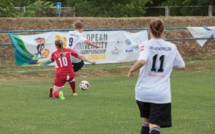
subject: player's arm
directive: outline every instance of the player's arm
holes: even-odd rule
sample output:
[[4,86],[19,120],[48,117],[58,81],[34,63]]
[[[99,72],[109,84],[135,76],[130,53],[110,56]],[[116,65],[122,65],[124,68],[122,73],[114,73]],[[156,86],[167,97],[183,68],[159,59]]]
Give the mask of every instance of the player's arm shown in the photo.
[[128,73],[128,77],[133,77],[134,76],[134,72],[138,70],[143,66],[145,65],[146,61],[144,60],[138,60],[130,69]]
[[130,69],[127,76],[131,78],[132,77],[134,76],[134,72],[138,70],[143,66],[146,64],[146,60],[148,59],[148,55],[149,55],[147,47],[143,45],[141,45],[140,48],[140,53],[137,61],[136,62]]
[[52,53],[50,60],[52,62],[54,62],[54,54]]
[[177,70],[184,70],[185,68],[185,63],[182,57],[178,51],[177,49],[176,52],[176,59],[175,57],[173,68]]
[[100,46],[95,44],[89,40],[86,40],[83,42],[94,47],[99,48],[100,48]]
[[97,63],[95,61],[91,61],[83,56],[82,55],[78,55],[78,57],[77,58],[86,62],[90,62],[89,63],[94,65],[95,64]]
[[77,52],[73,51],[75,50],[70,49],[71,55],[79,59],[90,63],[90,64],[94,64],[93,65],[97,63],[95,61],[91,61],[83,56],[82,55],[78,55]]

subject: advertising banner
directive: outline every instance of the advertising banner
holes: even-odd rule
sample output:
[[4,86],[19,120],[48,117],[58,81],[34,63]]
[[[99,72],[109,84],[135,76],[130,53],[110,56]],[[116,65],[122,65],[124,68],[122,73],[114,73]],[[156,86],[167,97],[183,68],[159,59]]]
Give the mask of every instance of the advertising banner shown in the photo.
[[[146,30],[133,33],[125,31],[84,31],[83,33],[86,37],[88,39],[97,44],[101,46],[100,48],[96,48],[83,43],[82,46],[81,54],[87,58],[91,60],[95,60],[97,64],[110,63],[128,62],[137,60],[139,53],[139,46],[143,41],[148,40],[148,35]],[[15,50],[15,54],[16,64],[22,66],[40,66],[55,65],[50,61],[51,53],[56,50],[54,43],[56,39],[62,39],[64,47],[69,47],[67,43],[67,36],[68,32],[49,32],[45,33],[31,35],[16,35],[11,33],[9,34],[10,38]]]

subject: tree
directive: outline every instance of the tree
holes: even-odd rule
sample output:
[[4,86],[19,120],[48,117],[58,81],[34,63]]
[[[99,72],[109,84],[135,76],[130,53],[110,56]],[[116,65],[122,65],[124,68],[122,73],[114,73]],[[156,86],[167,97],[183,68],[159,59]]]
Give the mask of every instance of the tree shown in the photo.
[[76,10],[76,14],[77,16],[81,16],[102,17],[135,17],[142,16],[145,14],[146,10],[145,5],[153,0],[112,0],[108,0],[105,2],[102,0],[75,0],[73,1],[67,1],[67,5],[71,6],[75,6]]
[[[170,8],[170,12],[171,16],[183,16],[187,15],[192,16],[204,16],[206,15],[208,11],[207,7],[210,5],[214,5],[215,4],[215,0],[167,0],[161,4],[164,6],[180,6],[178,7]],[[187,6],[189,6],[194,6],[191,8]],[[204,7],[203,9],[202,7],[203,5]],[[199,7],[200,5],[201,7]]]
[[[14,0],[5,0],[0,2],[0,17],[21,17],[22,15],[22,7],[26,6],[26,7],[30,9],[23,15],[28,17],[41,16],[45,16],[44,13],[45,15],[44,9],[46,8],[53,7],[53,4],[47,0],[46,1],[48,2],[42,1],[38,2],[37,0],[24,0],[20,1]],[[50,10],[53,11],[53,10],[54,9]],[[15,8],[18,7],[20,8]]]
[[44,1],[48,2],[46,1],[51,2],[56,4],[57,2],[61,2],[62,6],[63,7],[67,7],[68,6],[67,2],[70,1],[74,1],[72,0],[44,0]]
[[215,4],[215,0],[165,0],[167,1],[163,2],[163,5],[170,6],[190,6],[188,5],[197,6],[207,6],[213,4]]
[[32,3],[27,6],[26,7],[26,12],[24,13],[24,17],[46,17],[46,16],[48,17],[54,15],[52,14],[56,14],[56,10],[54,10],[55,4],[49,1],[45,2],[47,1],[36,1]]
[[9,1],[4,1],[0,2],[0,17],[13,17],[17,16],[17,13],[15,11],[15,7],[13,3]]

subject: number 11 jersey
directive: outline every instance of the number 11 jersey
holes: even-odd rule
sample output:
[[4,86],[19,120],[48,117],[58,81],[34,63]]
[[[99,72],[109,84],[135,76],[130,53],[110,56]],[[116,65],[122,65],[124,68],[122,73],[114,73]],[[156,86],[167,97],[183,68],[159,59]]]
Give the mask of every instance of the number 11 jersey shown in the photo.
[[173,67],[177,67],[180,68],[185,67],[185,64],[175,45],[162,39],[155,39],[153,38],[148,41],[143,42],[141,46],[140,47],[140,52],[138,60],[145,60],[146,64],[140,69],[139,75],[135,89],[135,99],[143,102],[149,102],[158,104],[165,103],[170,103],[171,101],[171,96],[170,77]]

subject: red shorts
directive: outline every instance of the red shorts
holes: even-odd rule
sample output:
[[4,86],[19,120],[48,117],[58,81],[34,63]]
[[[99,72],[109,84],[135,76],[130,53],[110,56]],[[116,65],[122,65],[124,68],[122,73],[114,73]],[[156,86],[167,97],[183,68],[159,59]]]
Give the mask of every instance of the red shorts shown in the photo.
[[59,87],[63,87],[66,82],[69,81],[73,80],[74,79],[74,75],[58,75],[60,76],[56,76],[54,83],[54,86]]

